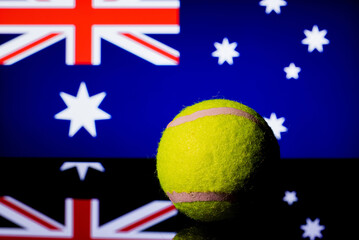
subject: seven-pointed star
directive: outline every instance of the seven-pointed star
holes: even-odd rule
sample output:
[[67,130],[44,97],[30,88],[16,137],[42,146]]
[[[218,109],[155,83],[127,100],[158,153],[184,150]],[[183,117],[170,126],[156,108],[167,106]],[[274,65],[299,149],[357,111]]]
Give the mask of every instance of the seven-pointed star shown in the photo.
[[275,113],[272,113],[269,119],[264,117],[265,120],[269,126],[272,130],[276,138],[279,140],[281,139],[281,133],[283,132],[287,132],[288,129],[284,126],[283,125],[285,118],[284,117],[278,118],[277,117]]
[[296,67],[294,63],[291,63],[289,66],[284,68],[284,70],[286,73],[286,78],[288,79],[292,78],[297,79],[299,78],[299,73],[301,70],[301,68],[297,67]]
[[101,104],[107,93],[103,92],[98,94],[90,97],[87,90],[86,85],[83,81],[80,86],[76,97],[63,92],[59,93],[61,97],[67,106],[68,108],[62,111],[55,115],[55,119],[70,120],[70,125],[69,136],[72,137],[83,127],[92,135],[90,136],[96,137],[96,131],[95,120],[99,120],[110,119],[112,116],[97,107]]
[[263,0],[258,4],[261,6],[265,6],[266,8],[266,13],[268,14],[274,11],[278,14],[281,12],[280,7],[288,5],[287,4],[287,2],[283,0]]
[[284,201],[288,203],[288,205],[292,205],[294,202],[298,201],[298,198],[296,196],[296,192],[294,191],[288,192],[290,191],[286,191],[283,200]]
[[226,62],[231,65],[233,64],[233,57],[238,57],[240,54],[234,49],[237,47],[237,43],[236,42],[230,43],[229,42],[227,38],[224,38],[222,42],[222,43],[215,42],[214,45],[216,49],[216,51],[212,53],[213,58],[214,57],[218,57],[218,64],[221,65],[225,62]]
[[304,238],[308,237],[311,239],[309,240],[314,240],[316,237],[321,238],[322,238],[322,236],[321,231],[325,229],[325,226],[321,225],[319,225],[319,221],[320,221],[318,218],[313,221],[310,220],[312,219],[307,218],[306,221],[306,225],[301,225],[301,228],[304,232],[302,236]]
[[312,31],[306,30],[304,30],[304,35],[305,33],[306,38],[302,40],[302,44],[304,44],[308,45],[308,52],[313,52],[316,48],[319,52],[323,52],[323,45],[329,44],[329,40],[325,38],[326,33],[327,35],[327,30],[324,29],[324,30],[319,31],[319,29],[317,25],[314,25],[312,29]]

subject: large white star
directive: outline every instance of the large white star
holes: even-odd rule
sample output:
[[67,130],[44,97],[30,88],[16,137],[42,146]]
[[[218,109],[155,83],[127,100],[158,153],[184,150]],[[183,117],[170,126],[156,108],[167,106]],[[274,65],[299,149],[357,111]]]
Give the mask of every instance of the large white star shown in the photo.
[[296,197],[296,193],[297,192],[293,191],[292,192],[286,191],[283,200],[284,201],[288,203],[288,205],[292,205],[294,202],[298,201],[298,198]]
[[288,5],[287,4],[287,2],[283,0],[263,0],[258,4],[261,6],[265,6],[266,8],[266,13],[268,14],[274,11],[278,14],[281,12],[280,7]]
[[285,119],[286,118],[282,117],[278,119],[275,113],[272,113],[269,119],[264,117],[265,120],[269,126],[272,130],[276,138],[279,140],[281,139],[281,133],[283,132],[287,132],[288,129],[284,126],[283,125]]
[[304,44],[308,45],[308,52],[313,52],[316,48],[319,52],[323,52],[323,45],[329,44],[329,40],[325,38],[326,33],[327,35],[327,30],[324,29],[324,30],[319,31],[319,29],[317,25],[314,25],[312,29],[312,31],[306,30],[304,30],[304,35],[305,33],[306,38],[302,40],[302,44]]
[[95,120],[99,120],[110,119],[111,115],[98,108],[106,95],[105,91],[96,95],[90,97],[87,90],[86,85],[83,81],[80,86],[76,97],[63,92],[59,93],[61,97],[67,106],[67,108],[55,115],[55,119],[70,120],[69,136],[72,137],[83,127],[92,135],[90,136],[96,137],[96,131]]
[[322,238],[322,236],[321,231],[325,229],[325,226],[321,225],[319,225],[319,221],[320,221],[318,218],[313,221],[310,220],[312,219],[307,218],[306,221],[306,225],[301,225],[301,228],[304,232],[302,236],[304,238],[308,237],[311,239],[309,240],[314,240],[316,237],[321,238]]
[[286,78],[288,79],[292,78],[297,79],[299,78],[299,73],[301,70],[301,68],[297,67],[296,67],[294,63],[291,63],[289,66],[284,68],[284,70],[286,73]]
[[237,47],[237,43],[236,42],[230,43],[229,42],[227,38],[224,38],[222,42],[222,43],[215,42],[214,45],[216,49],[212,54],[213,57],[218,57],[218,64],[221,65],[225,62],[226,62],[231,65],[233,64],[233,57],[238,57],[240,54],[234,49]]

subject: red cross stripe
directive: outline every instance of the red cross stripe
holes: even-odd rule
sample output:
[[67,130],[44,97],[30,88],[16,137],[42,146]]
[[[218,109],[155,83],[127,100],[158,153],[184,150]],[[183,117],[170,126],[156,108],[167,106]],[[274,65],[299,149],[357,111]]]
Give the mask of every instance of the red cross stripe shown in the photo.
[[[56,37],[56,27],[72,27],[66,35],[56,40],[60,40],[64,38],[72,38],[73,43],[69,42],[67,48],[74,49],[72,54],[70,49],[66,53],[72,55],[73,60],[68,60],[68,64],[84,65],[99,64],[99,56],[94,56],[95,52],[100,52],[100,46],[97,46],[95,38],[105,34],[107,30],[102,31],[98,36],[95,34],[96,28],[107,27],[115,27],[110,30],[115,31],[131,35],[132,32],[142,32],[136,28],[156,27],[159,29],[169,27],[179,27],[179,7],[156,6],[159,5],[141,7],[142,0],[134,1],[127,0],[127,2],[139,2],[132,7],[128,6],[123,7],[115,5],[117,1],[112,1],[114,5],[105,5],[101,7],[93,7],[93,0],[77,0],[73,7],[37,7],[26,8],[16,7],[9,7],[5,8],[0,5],[0,34],[1,32],[1,26],[5,27],[7,32],[11,32],[11,26],[16,33],[16,27],[20,26],[24,28],[44,26],[54,30],[48,30],[47,34],[33,39],[12,52],[2,55],[0,47],[0,64],[7,64],[7,61],[16,56],[24,53],[29,49],[36,47],[42,49],[41,44]],[[161,58],[169,58],[168,61],[172,61],[172,65],[178,64],[178,60],[179,54],[173,49],[166,51],[162,49],[156,49],[156,45],[150,49],[151,54],[162,55]],[[138,48],[151,48],[142,43],[138,43]],[[171,30],[167,33],[174,33],[180,30]],[[153,60],[139,56],[151,62]],[[126,26],[127,30],[121,29]],[[159,63],[158,65],[168,65]]]

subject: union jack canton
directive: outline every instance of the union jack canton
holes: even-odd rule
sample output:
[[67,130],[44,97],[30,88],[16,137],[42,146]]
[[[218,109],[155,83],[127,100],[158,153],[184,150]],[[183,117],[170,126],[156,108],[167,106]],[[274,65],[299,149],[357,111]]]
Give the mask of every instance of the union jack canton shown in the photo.
[[174,238],[175,233],[169,232],[158,232],[142,231],[148,228],[176,215],[177,211],[170,201],[153,201],[137,209],[100,226],[99,221],[99,201],[96,199],[75,199],[69,198],[65,200],[65,224],[60,223],[35,210],[11,197],[5,196],[0,198],[0,216],[20,226],[20,228],[0,228],[0,240],[24,240],[28,239],[55,240],[121,240],[169,240]]
[[66,65],[101,65],[101,39],[107,40],[115,45],[128,51],[156,65],[179,65],[179,52],[172,48],[146,35],[147,34],[178,34],[180,30],[179,23],[179,0],[23,0],[19,1],[9,0],[0,0],[0,34],[21,34],[18,36],[0,45],[0,65],[11,65],[61,40],[66,39]]

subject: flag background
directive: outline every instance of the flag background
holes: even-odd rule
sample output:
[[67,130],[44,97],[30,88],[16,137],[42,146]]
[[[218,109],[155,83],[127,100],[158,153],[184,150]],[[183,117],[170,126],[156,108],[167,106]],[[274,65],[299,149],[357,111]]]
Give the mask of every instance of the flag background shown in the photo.
[[[236,221],[206,225],[195,222],[180,214],[149,229],[157,231],[179,231],[195,226],[217,239],[223,239],[223,235],[254,239],[273,237],[277,239],[302,239],[303,232],[300,228],[308,218],[319,219],[324,226],[323,239],[343,239],[355,236],[355,193],[359,153],[357,137],[359,133],[358,119],[359,81],[357,70],[359,63],[359,3],[354,0],[335,1],[331,0],[288,0],[280,14],[266,14],[259,1],[245,0],[182,0],[180,11],[180,34],[149,35],[180,52],[180,64],[176,66],[156,66],[104,40],[101,47],[101,66],[69,66],[65,64],[65,39],[10,66],[0,66],[0,196],[11,196],[60,222],[64,221],[64,199],[69,197],[90,199],[97,198],[101,201],[100,223],[104,223],[156,199],[167,199],[161,190],[155,174],[155,158],[158,142],[165,127],[183,107],[205,99],[225,98],[239,101],[253,108],[267,119],[273,111],[279,117],[284,117],[288,132],[282,133],[279,141],[282,157],[271,177],[277,182],[263,193],[265,197],[256,200],[255,207],[247,208]],[[58,93],[63,92],[76,96],[81,82],[85,82],[90,96],[103,92],[107,94],[99,107],[113,117],[109,120],[96,121],[97,138],[92,137],[84,128],[69,138],[69,121],[57,120],[53,117],[67,107]],[[322,53],[308,51],[308,46],[301,44],[306,29],[311,30],[314,25],[328,31],[326,38],[331,40]],[[223,38],[238,44],[236,49],[240,54],[232,64],[218,65],[218,59],[210,55],[215,51],[214,42],[222,42]],[[89,169],[85,181],[80,181],[75,169],[59,171],[65,161],[101,162],[106,169],[103,173]],[[292,62],[301,68],[298,80],[286,79],[283,69]],[[290,206],[283,201],[284,191],[297,191],[298,202]],[[0,45],[18,35],[0,34]],[[16,226],[0,216],[0,228]]]
[[[0,66],[0,99],[1,116],[0,156],[19,157],[135,157],[139,158],[154,157],[161,134],[165,127],[182,108],[199,101],[216,97],[237,100],[253,108],[268,119],[272,112],[285,119],[284,124],[288,129],[280,141],[282,158],[348,158],[359,157],[356,138],[359,133],[359,128],[355,121],[359,116],[357,104],[359,100],[359,81],[356,69],[358,65],[358,5],[356,1],[289,1],[287,6],[281,8],[281,13],[265,14],[265,8],[258,5],[259,1],[210,0],[189,1],[183,0],[180,9],[180,34],[150,35],[155,39],[178,50],[181,54],[179,66],[156,66],[102,39],[102,61],[100,66],[66,66],[65,61],[65,39],[10,66]],[[69,121],[57,120],[53,116],[67,107],[59,95],[61,91],[75,96],[81,82],[86,83],[90,96],[105,91],[107,95],[99,107],[112,116],[110,120],[96,121],[97,138],[92,137],[83,128],[72,138],[68,137]],[[302,44],[305,29],[311,30],[314,25],[329,32],[325,36],[330,42],[321,54],[316,50],[309,54],[308,46]],[[238,44],[236,49],[241,56],[234,58],[234,64],[218,65],[218,58],[212,57],[215,42],[221,43],[224,37]],[[284,70],[292,61],[302,69],[297,80],[287,79]],[[1,34],[1,43],[14,36]]]

